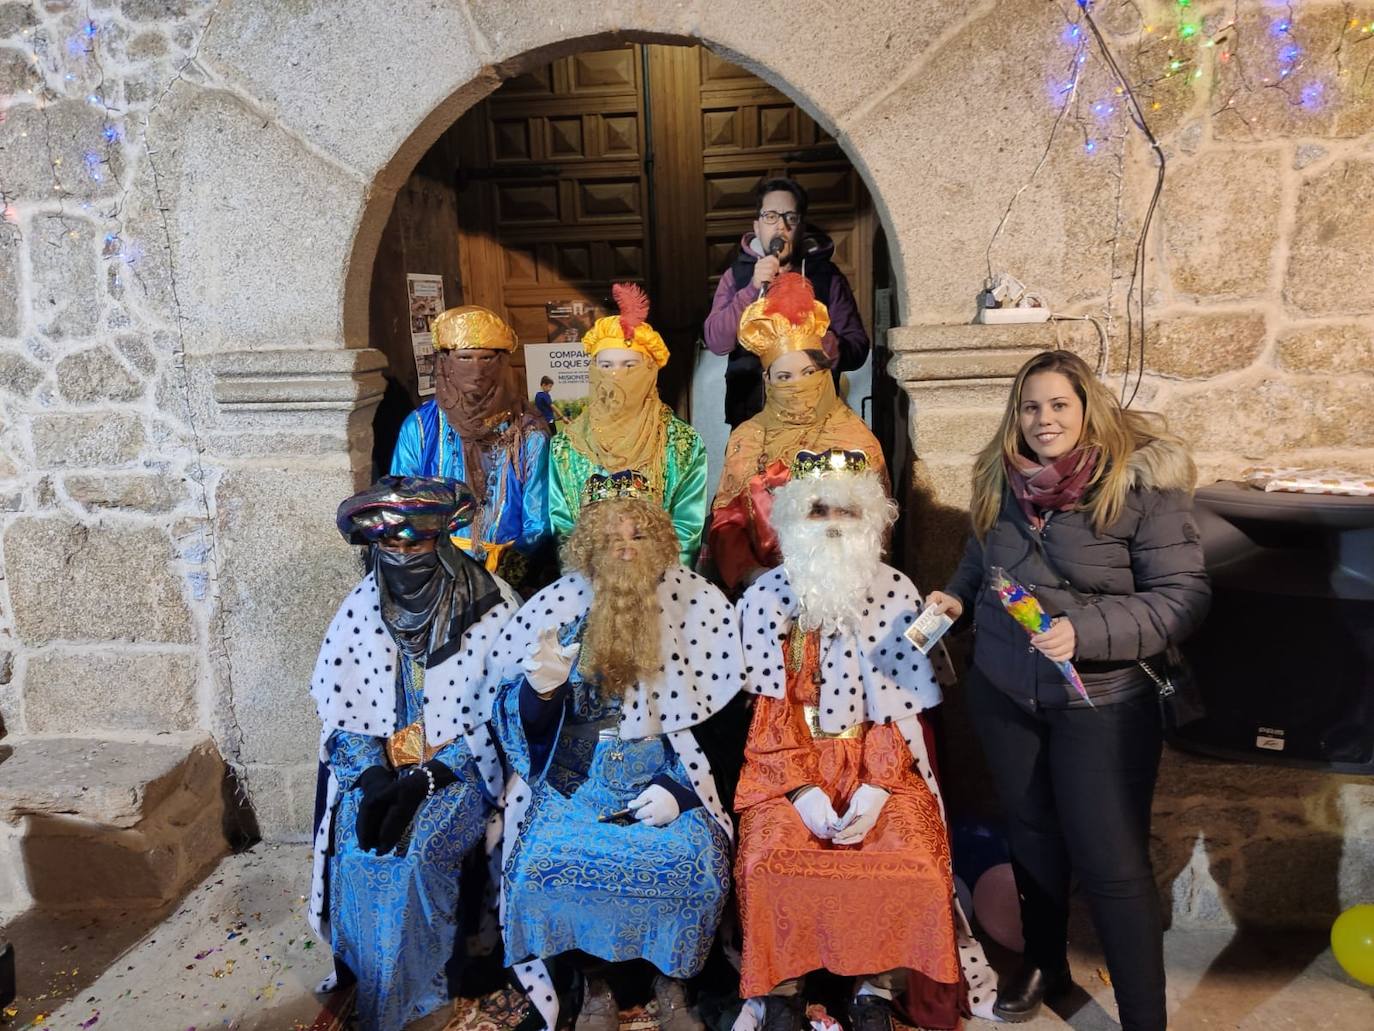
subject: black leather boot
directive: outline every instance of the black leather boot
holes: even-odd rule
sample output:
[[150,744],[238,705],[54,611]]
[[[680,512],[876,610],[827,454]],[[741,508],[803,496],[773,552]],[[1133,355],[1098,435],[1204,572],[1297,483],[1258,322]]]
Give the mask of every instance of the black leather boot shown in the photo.
[[1071,989],[1073,984],[1070,972],[1067,966],[1049,973],[1030,963],[1023,963],[1017,972],[999,982],[997,998],[993,1008],[995,1014],[1004,1021],[1016,1023],[1029,1021],[1038,1016],[1043,1000],[1056,998]]

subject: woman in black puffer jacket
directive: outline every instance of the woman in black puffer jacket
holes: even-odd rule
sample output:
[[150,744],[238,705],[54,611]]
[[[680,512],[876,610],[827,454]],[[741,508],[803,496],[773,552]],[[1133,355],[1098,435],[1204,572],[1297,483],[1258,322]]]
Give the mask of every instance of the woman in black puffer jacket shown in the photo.
[[[1149,856],[1150,807],[1162,744],[1156,686],[1139,664],[1143,659],[1159,672],[1165,650],[1195,631],[1209,607],[1210,591],[1190,502],[1196,468],[1182,442],[1167,433],[1159,417],[1123,409],[1082,360],[1068,352],[1044,352],[1024,364],[1015,379],[998,434],[981,453],[975,466],[972,505],[973,534],[953,580],[929,599],[955,618],[970,613],[976,634],[968,704],[1005,809],[1026,944],[1022,969],[999,986],[997,1013],[1009,1021],[1034,1018],[1042,1000],[1068,990],[1067,927],[1070,872],[1075,872],[1088,897],[1126,1031],[1161,1031],[1166,1025],[1161,913]],[[1001,566],[1037,597],[1054,620],[1050,630],[1029,638],[987,586],[994,566]],[[1063,659],[1072,659],[1094,704],[1084,703],[1055,667]]]

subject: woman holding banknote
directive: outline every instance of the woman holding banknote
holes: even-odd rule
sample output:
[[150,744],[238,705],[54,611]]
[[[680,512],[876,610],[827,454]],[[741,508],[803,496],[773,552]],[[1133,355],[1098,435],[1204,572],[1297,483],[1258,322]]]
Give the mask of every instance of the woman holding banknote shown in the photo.
[[[1103,946],[1125,1031],[1163,1031],[1166,1022],[1161,913],[1148,850],[1150,808],[1162,743],[1156,686],[1145,667],[1161,670],[1164,652],[1194,631],[1208,610],[1210,591],[1191,507],[1195,468],[1184,444],[1154,414],[1124,410],[1083,361],[1067,351],[1035,355],[1016,374],[998,431],[976,460],[971,508],[973,532],[952,582],[929,598],[951,617],[969,616],[977,631],[967,682],[970,709],[1005,811],[1026,943],[1022,968],[999,985],[997,1013],[1008,1021],[1025,1021],[1073,985],[1067,959],[1069,875],[1077,873]],[[993,567],[1002,567],[1054,617],[1048,630],[1029,637],[987,587]],[[1080,697],[1057,666],[1067,660],[1077,669],[1088,697]]]

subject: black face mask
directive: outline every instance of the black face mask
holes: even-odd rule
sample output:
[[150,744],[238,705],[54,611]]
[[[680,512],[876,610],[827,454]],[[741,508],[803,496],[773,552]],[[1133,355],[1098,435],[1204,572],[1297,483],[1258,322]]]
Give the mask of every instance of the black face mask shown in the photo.
[[446,603],[450,581],[435,551],[406,553],[375,547],[375,558],[382,603],[382,617],[403,651],[410,655],[420,655],[428,649],[430,632],[441,607]]
[[465,630],[501,601],[501,591],[482,565],[456,549],[447,535],[438,537],[434,551],[419,553],[390,552],[373,545],[373,568],[380,597],[382,620],[402,653],[415,660],[425,659],[431,667],[449,658],[461,645]]

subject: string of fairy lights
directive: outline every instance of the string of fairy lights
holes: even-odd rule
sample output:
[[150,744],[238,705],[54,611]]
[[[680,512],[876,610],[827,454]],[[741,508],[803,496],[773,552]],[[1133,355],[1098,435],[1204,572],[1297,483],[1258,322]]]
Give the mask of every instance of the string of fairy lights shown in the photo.
[[[1144,112],[1159,112],[1168,101],[1160,94],[1183,83],[1194,84],[1216,98],[1213,115],[1238,114],[1235,104],[1242,95],[1268,89],[1280,92],[1291,107],[1313,114],[1331,105],[1339,77],[1358,73],[1361,84],[1372,77],[1374,45],[1367,46],[1369,62],[1359,69],[1345,67],[1343,54],[1374,39],[1374,17],[1358,17],[1349,3],[1330,15],[1339,23],[1329,65],[1300,38],[1297,2],[1275,3],[1270,0],[1236,0],[1225,13],[1200,14],[1194,0],[1129,6],[1140,15],[1130,77],[1089,98],[1078,98],[1078,71],[1087,63],[1093,38],[1088,21],[1095,9],[1108,5],[1091,0],[1074,0],[1067,10],[1057,43],[1074,53],[1074,73],[1054,85],[1051,92],[1062,103],[1073,97],[1085,108],[1081,119],[1084,151],[1090,155],[1104,149],[1124,112],[1124,96],[1128,88],[1139,94]],[[1259,24],[1261,31],[1241,55],[1241,22]]]
[[[123,114],[106,100],[107,83],[99,49],[102,26],[88,15],[58,41],[52,28],[42,22],[24,28],[12,42],[20,45],[33,82],[22,91],[0,100],[0,132],[13,132],[20,140],[30,136],[32,121],[22,126],[6,126],[25,108],[39,115],[44,148],[48,160],[51,185],[48,196],[31,203],[35,215],[55,215],[68,238],[81,238],[88,220],[103,228],[101,256],[114,266],[109,281],[116,290],[122,285],[119,267],[136,263],[142,251],[124,246],[118,220],[125,189],[118,172],[124,139]],[[98,112],[87,137],[55,141],[51,113],[55,105],[84,104]],[[17,229],[21,224],[18,192],[0,180],[0,219]],[[77,211],[85,218],[68,220]],[[76,162],[67,160],[75,152]]]
[[[1300,28],[1296,2],[1237,0],[1227,9],[1211,5],[1202,13],[1192,0],[1148,3],[1129,0],[1066,0],[1056,40],[1047,42],[1049,99],[1056,112],[1043,157],[1012,203],[1042,168],[1066,119],[1075,130],[1085,157],[1112,156],[1117,198],[1105,316],[1108,332],[1114,324],[1118,281],[1125,277],[1126,357],[1120,395],[1126,406],[1138,395],[1145,371],[1145,312],[1148,235],[1164,183],[1165,154],[1149,124],[1153,117],[1170,114],[1165,107],[1190,109],[1199,91],[1205,91],[1213,118],[1233,117],[1253,128],[1245,103],[1247,97],[1268,90],[1276,91],[1293,111],[1314,116],[1331,106],[1345,86],[1364,83],[1374,77],[1374,46],[1367,47],[1367,61],[1351,61],[1358,48],[1374,39],[1374,18],[1357,16],[1349,2],[1338,11],[1315,12]],[[1123,217],[1128,139],[1137,132],[1149,146],[1156,172],[1154,186],[1136,237],[1128,273],[1118,273],[1118,255]],[[1129,37],[1135,35],[1130,59],[1120,61],[1099,25],[1099,8],[1110,11],[1121,48],[1130,51]],[[1134,14],[1134,28],[1123,28],[1124,14]],[[1338,17],[1338,27],[1316,18]],[[1301,37],[1322,36],[1321,46]],[[1334,46],[1324,43],[1328,34],[1335,38]],[[1110,365],[1104,348],[1103,368]]]

